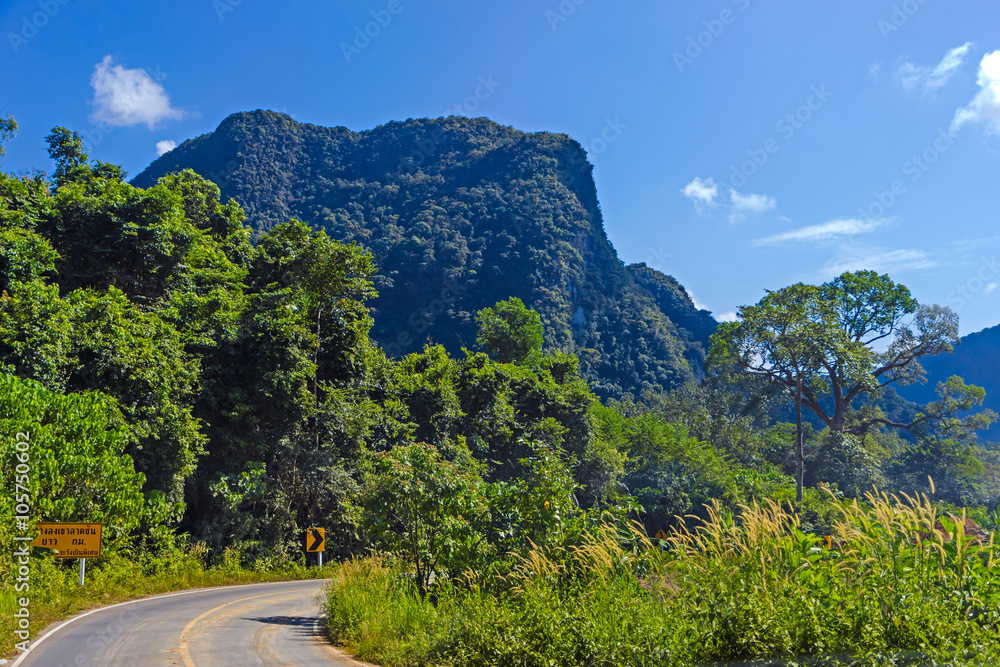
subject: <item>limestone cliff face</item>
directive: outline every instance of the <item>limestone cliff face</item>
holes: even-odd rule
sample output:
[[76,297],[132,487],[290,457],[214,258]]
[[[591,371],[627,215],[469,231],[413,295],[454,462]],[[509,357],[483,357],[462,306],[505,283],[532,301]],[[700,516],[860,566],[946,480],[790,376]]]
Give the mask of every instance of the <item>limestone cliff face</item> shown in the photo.
[[453,352],[475,345],[474,312],[513,295],[543,315],[547,347],[575,353],[597,392],[607,397],[673,385],[695,377],[715,322],[707,311],[698,311],[675,280],[643,265],[624,267],[606,236],[591,167],[583,147],[564,134],[524,133],[486,120],[457,117],[396,121],[364,132],[302,124],[281,113],[258,111],[231,115],[213,132],[183,143],[151,164],[133,183],[146,188],[164,174],[188,167],[218,183],[224,197],[240,202],[251,225],[260,232],[293,217],[325,230],[336,239],[356,243],[371,251],[380,270],[373,337],[393,356],[419,350],[427,340],[443,344]]

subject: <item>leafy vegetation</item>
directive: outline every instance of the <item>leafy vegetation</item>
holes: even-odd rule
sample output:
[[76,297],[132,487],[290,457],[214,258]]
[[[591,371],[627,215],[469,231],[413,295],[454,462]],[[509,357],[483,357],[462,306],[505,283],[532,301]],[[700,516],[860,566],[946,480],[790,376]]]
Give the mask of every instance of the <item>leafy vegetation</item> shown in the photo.
[[[958,375],[970,383],[983,387],[987,393],[983,403],[984,408],[1000,413],[1000,392],[996,388],[995,381],[1000,375],[1000,324],[963,337],[961,344],[956,346],[953,353],[925,359],[923,363],[928,383],[911,385],[900,392],[908,399],[922,404],[935,399],[934,388],[938,382],[944,381],[952,375]],[[995,443],[1000,442],[1000,422],[987,429],[981,438]]]
[[473,570],[437,588],[434,603],[421,600],[410,582],[390,563],[376,559],[343,564],[334,576],[326,602],[329,632],[360,656],[387,665],[702,665],[742,661],[746,664],[905,665],[991,665],[1000,655],[997,629],[1000,622],[1000,564],[995,543],[972,541],[963,533],[964,516],[938,517],[928,498],[869,495],[866,504],[834,502],[838,517],[830,540],[802,531],[798,517],[773,502],[742,507],[736,516],[714,505],[706,521],[685,522],[673,528],[660,550],[638,526],[627,536],[608,524],[589,531],[571,548],[532,548],[505,577],[483,576]]
[[342,242],[354,243],[372,254],[380,273],[372,278],[380,296],[374,306],[373,339],[393,358],[420,351],[428,340],[457,355],[476,340],[476,313],[514,296],[539,315],[545,330],[545,349],[578,355],[583,373],[601,398],[674,387],[698,376],[715,322],[708,312],[696,308],[682,285],[642,265],[623,267],[605,233],[590,165],[580,144],[563,134],[521,132],[486,120],[456,117],[392,122],[366,132],[301,124],[280,113],[257,111],[228,116],[213,133],[188,141],[157,160],[132,182],[139,187],[152,187],[160,177],[189,168],[219,184],[224,200],[238,201],[258,235],[294,217]]
[[[283,116],[263,114],[264,120],[329,143],[328,160],[343,159],[336,177],[319,169],[307,197],[330,204],[326,229],[282,217],[251,230],[239,205],[191,169],[167,175],[145,189],[125,183],[121,168],[88,159],[78,135],[59,127],[48,138],[55,174],[0,175],[0,544],[13,545],[19,433],[29,434],[31,520],[102,521],[108,526],[105,556],[91,569],[95,588],[115,599],[130,579],[148,578],[151,587],[303,573],[302,534],[309,525],[325,526],[329,558],[341,561],[328,612],[334,636],[391,664],[693,664],[700,661],[833,655],[865,664],[905,664],[906,651],[973,662],[996,651],[994,547],[972,546],[950,528],[947,511],[995,531],[1000,500],[1000,457],[975,437],[992,414],[969,415],[984,402],[984,391],[955,376],[939,384],[937,398],[919,406],[900,399],[889,382],[918,379],[918,358],[954,343],[955,320],[949,310],[921,306],[887,277],[859,271],[822,286],[797,285],[775,293],[715,334],[709,366],[701,366],[711,327],[676,281],[642,265],[621,267],[602,233],[588,166],[570,140],[461,119],[393,124],[364,135],[286,123]],[[442,274],[452,282],[437,308],[452,332],[396,358],[377,334],[399,302],[413,303]],[[47,615],[78,608],[84,597],[68,593],[68,567],[37,551],[32,562]],[[377,179],[398,140],[439,136],[432,155],[397,176],[413,186],[394,190]],[[426,244],[452,228],[483,252],[456,274]],[[227,183],[259,196],[251,211],[260,217],[274,203],[261,181]],[[227,133],[254,133],[261,114],[230,118]],[[308,161],[307,146],[277,143],[266,150]],[[497,237],[505,225],[522,227],[501,258]],[[181,156],[218,146],[219,132],[195,141]],[[362,148],[376,155],[364,169],[344,151]],[[872,485],[932,502],[871,495]],[[428,214],[438,206],[464,216],[461,224]],[[333,239],[349,226],[365,247]],[[352,207],[358,191],[385,208]],[[802,396],[800,419],[790,423],[791,396]],[[878,352],[872,337],[892,334],[895,342]],[[403,300],[402,280],[422,285]],[[918,313],[915,333],[901,318]],[[0,569],[6,592],[14,572]]]

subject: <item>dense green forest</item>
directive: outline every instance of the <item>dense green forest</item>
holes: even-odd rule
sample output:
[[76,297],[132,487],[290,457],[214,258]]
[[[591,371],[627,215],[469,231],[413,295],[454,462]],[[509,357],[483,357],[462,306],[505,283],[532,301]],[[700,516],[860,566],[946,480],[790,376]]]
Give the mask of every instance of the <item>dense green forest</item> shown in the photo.
[[[0,452],[5,490],[15,477],[15,433],[38,433],[32,452],[39,474],[30,479],[38,519],[109,522],[112,548],[167,551],[198,542],[212,555],[235,549],[248,563],[261,557],[301,561],[304,527],[325,525],[329,556],[340,559],[377,552],[396,554],[414,575],[420,599],[431,590],[433,577],[512,575],[538,547],[578,548],[609,525],[650,534],[681,529],[684,514],[718,522],[768,498],[796,514],[775,520],[781,529],[834,534],[838,507],[872,490],[932,493],[942,512],[962,505],[979,524],[995,530],[1000,499],[1000,452],[975,437],[995,416],[979,412],[985,393],[955,377],[939,385],[936,398],[915,408],[895,398],[891,388],[920,380],[920,358],[949,351],[957,341],[957,318],[949,310],[920,304],[888,277],[860,270],[819,286],[796,285],[770,294],[715,332],[674,280],[644,266],[622,267],[604,238],[588,166],[567,138],[519,134],[492,125],[497,137],[491,145],[441,144],[448,177],[415,170],[407,211],[362,227],[329,208],[327,225],[357,225],[352,237],[372,235],[363,245],[342,242],[300,221],[273,219],[254,230],[237,198],[224,201],[218,185],[187,168],[143,187],[128,184],[120,167],[89,159],[79,135],[59,127],[48,137],[53,174],[0,175]],[[465,323],[459,347],[417,341],[397,359],[372,334],[384,298],[417,300],[436,291],[409,294],[398,286],[470,281],[503,265],[504,269],[459,305],[450,316]],[[382,161],[412,143],[421,121],[390,125],[361,139],[330,129],[327,141],[384,143],[384,154],[333,190],[361,188],[387,167]],[[420,185],[461,179],[466,160],[487,160],[509,180],[494,194],[466,181],[467,199],[424,199]],[[504,244],[490,240],[476,257],[465,245],[485,233],[458,234],[467,224],[497,230],[516,223],[524,228],[509,248],[548,247],[548,256],[489,255]],[[507,204],[516,182],[524,202],[548,187],[573,210],[540,215],[534,204]],[[443,276],[428,239],[440,238],[442,252],[470,252],[465,273]],[[0,510],[6,544],[15,513],[13,493],[4,493]],[[589,312],[582,335],[565,316],[578,305]],[[611,391],[609,383],[630,359],[635,369]],[[393,188],[380,184],[371,191],[372,207]],[[550,236],[533,247],[517,239],[535,233]],[[417,273],[386,273],[382,260]],[[802,429],[787,406],[797,396]],[[458,131],[482,121],[447,121]],[[293,155],[277,133],[266,138]],[[892,342],[879,352],[871,342],[884,337]],[[556,273],[568,281],[550,290]],[[483,208],[462,208],[479,197]]]
[[[295,554],[303,525],[326,521],[339,554],[365,548],[360,497],[378,455],[412,443],[426,443],[450,461],[465,462],[490,484],[524,484],[543,451],[561,468],[578,509],[643,507],[643,519],[653,532],[714,498],[735,506],[754,497],[788,498],[797,462],[790,387],[753,373],[719,352],[707,379],[605,400],[581,372],[579,357],[543,345],[552,333],[544,316],[508,294],[471,317],[476,336],[458,355],[432,343],[395,361],[373,341],[371,308],[381,299],[373,255],[293,220],[255,234],[234,199],[222,204],[217,186],[189,170],[166,176],[147,190],[126,183],[119,167],[88,159],[78,135],[58,127],[48,139],[54,175],[2,176],[3,260],[0,270],[0,361],[5,372],[63,395],[98,391],[120,414],[127,459],[141,475],[150,515],[216,547],[241,542],[251,550]],[[803,411],[807,488],[826,482],[853,496],[874,485],[905,490],[924,489],[931,473],[941,498],[957,504],[994,508],[999,496],[997,453],[978,444],[974,430],[989,423],[956,417],[983,400],[964,388],[920,411],[939,418],[916,420],[919,408],[893,399],[892,383],[876,383],[858,394],[837,425],[816,418],[826,389],[821,378],[805,382],[817,402]],[[662,311],[683,311],[682,287],[656,271],[638,265],[629,271]],[[711,333],[693,310],[678,325],[701,338]],[[508,338],[530,330],[529,338],[510,348]],[[907,429],[890,427],[901,419],[915,424]],[[845,430],[844,419],[864,426]],[[910,302],[904,286],[892,287]],[[721,330],[714,351],[723,350]]]
[[698,310],[680,283],[640,265],[624,267],[607,238],[590,165],[580,144],[563,134],[521,132],[482,118],[420,119],[389,123],[364,133],[299,123],[283,113],[260,111],[229,115],[214,132],[186,142],[159,158],[131,182],[149,188],[163,175],[190,168],[219,185],[224,201],[235,200],[242,206],[256,235],[295,217],[339,241],[357,244],[372,255],[379,271],[373,279],[380,298],[374,301],[372,337],[393,359],[422,349],[426,341],[442,344],[453,357],[476,341],[475,313],[513,295],[540,314],[546,331],[545,349],[575,354],[585,377],[599,396],[619,398],[651,389],[672,389],[699,376],[715,321],[707,311]]

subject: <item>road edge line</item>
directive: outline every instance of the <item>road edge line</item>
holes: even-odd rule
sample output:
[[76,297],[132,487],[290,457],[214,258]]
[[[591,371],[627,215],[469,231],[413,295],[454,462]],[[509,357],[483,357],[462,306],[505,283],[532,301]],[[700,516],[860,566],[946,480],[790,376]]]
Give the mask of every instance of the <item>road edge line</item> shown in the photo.
[[327,581],[327,579],[298,579],[284,581],[214,586],[203,587],[168,593],[159,594],[118,603],[93,609],[71,617],[55,627],[48,630],[31,642],[27,650],[20,654],[9,667],[16,667],[40,644],[46,639],[64,627],[91,614],[119,607],[151,600],[192,594],[209,590],[227,588],[234,588],[295,583],[310,581]]

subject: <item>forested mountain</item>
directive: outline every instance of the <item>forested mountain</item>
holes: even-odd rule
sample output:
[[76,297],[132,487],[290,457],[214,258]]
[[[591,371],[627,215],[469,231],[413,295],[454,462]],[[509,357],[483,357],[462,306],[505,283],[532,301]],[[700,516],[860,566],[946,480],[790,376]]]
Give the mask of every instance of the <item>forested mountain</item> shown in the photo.
[[581,145],[566,135],[522,132],[487,120],[456,117],[393,122],[362,133],[298,123],[287,115],[266,111],[232,114],[212,133],[190,140],[158,159],[132,182],[138,187],[150,187],[163,175],[189,168],[219,184],[224,200],[236,200],[246,212],[248,224],[259,234],[293,217],[324,230],[336,240],[356,243],[373,254],[377,268],[373,339],[393,357],[420,351],[427,340],[442,344],[451,354],[474,345],[475,312],[514,295],[542,315],[547,349],[577,354],[582,371],[600,396],[613,397],[659,388],[672,388],[700,374],[707,342],[716,325],[709,312],[697,309],[680,283],[642,264],[625,267],[606,237],[590,164]]
[[[310,190],[310,180],[287,188],[291,205],[330,197],[326,225],[359,236],[383,258],[381,277],[374,256],[296,220],[250,229],[236,197],[223,203],[219,188],[190,169],[166,175],[147,189],[127,184],[119,166],[88,159],[81,135],[57,126],[47,138],[54,174],[0,175],[0,377],[13,399],[0,406],[0,463],[5,481],[13,478],[16,434],[29,431],[40,443],[30,456],[45,476],[29,480],[45,518],[88,521],[115,515],[118,546],[169,552],[185,532],[217,555],[236,548],[244,560],[298,557],[303,528],[323,524],[339,558],[393,545],[399,532],[398,495],[427,481],[427,515],[446,507],[453,572],[540,544],[573,544],[587,525],[638,515],[652,534],[716,499],[731,509],[763,497],[783,502],[799,494],[789,476],[804,464],[803,521],[829,527],[820,482],[851,499],[875,485],[892,490],[922,490],[933,476],[939,499],[989,509],[1000,499],[1000,452],[977,446],[974,430],[987,421],[956,418],[982,401],[979,390],[953,381],[910,439],[901,437],[882,420],[910,421],[917,409],[890,394],[881,407],[848,402],[842,423],[807,426],[800,456],[794,426],[778,415],[789,395],[737,367],[725,340],[737,340],[737,322],[719,328],[707,383],[690,382],[714,323],[676,281],[643,265],[622,266],[604,235],[589,169],[578,146],[566,138],[518,133],[481,121],[453,119],[398,124],[349,139],[379,156],[379,132],[451,132],[470,141],[475,127],[496,131],[492,144],[443,157],[434,174],[400,172],[394,185],[354,174],[356,185]],[[887,276],[860,271],[823,286],[792,286],[780,292],[835,295],[807,312],[826,312],[860,294],[898,294],[904,316],[920,306]],[[382,327],[412,327],[408,354],[394,361],[374,342],[370,305],[381,302]],[[237,124],[261,118],[310,134],[349,135],[300,125],[278,114],[245,114],[230,119]],[[476,181],[466,165],[477,151],[507,165]],[[806,322],[820,341],[844,339],[841,323]],[[13,526],[14,493],[0,494],[0,525]],[[277,164],[277,149],[240,156],[247,165]],[[450,354],[443,345],[422,345],[426,334],[477,349]],[[681,383],[672,390],[614,399],[614,393]],[[882,317],[883,300],[863,296],[864,313]],[[432,329],[420,301],[442,314]],[[750,323],[781,310],[755,307]],[[376,280],[395,302],[397,311],[385,307]],[[596,377],[604,402],[586,380]],[[270,146],[280,132],[262,131]],[[107,431],[106,442],[86,434]]]
[[[1000,412],[1000,325],[963,337],[960,345],[956,346],[951,354],[941,355],[927,358],[921,362],[926,371],[927,383],[909,386],[901,389],[900,393],[907,399],[921,403],[934,399],[936,383],[944,381],[952,375],[959,375],[969,383],[983,387],[986,391],[986,397],[982,407]],[[995,424],[988,430],[979,435],[981,441],[1000,442],[1000,424]]]

